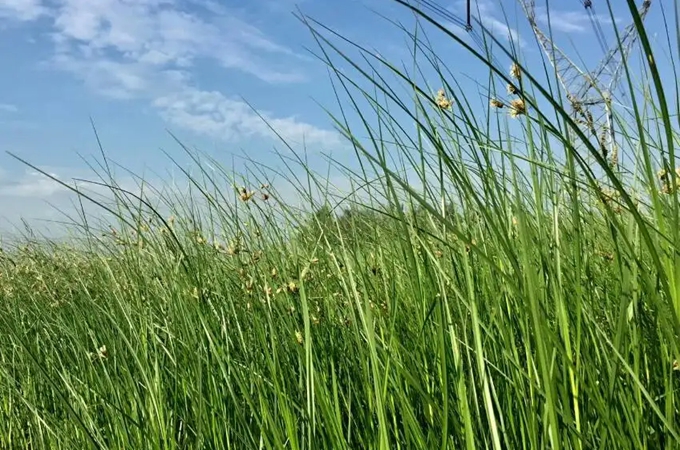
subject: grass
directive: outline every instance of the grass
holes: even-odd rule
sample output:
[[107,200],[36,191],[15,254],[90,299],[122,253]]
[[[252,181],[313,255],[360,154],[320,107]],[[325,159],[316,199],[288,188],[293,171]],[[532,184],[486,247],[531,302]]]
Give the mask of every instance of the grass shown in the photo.
[[[173,215],[171,219],[145,197],[122,191],[104,178],[117,202],[102,206],[119,219],[115,229],[103,233],[85,216],[72,243],[24,240],[0,254],[0,448],[301,448],[634,449],[680,448],[679,390],[680,239],[673,143],[679,138],[669,104],[678,87],[663,84],[651,57],[643,68],[651,85],[635,85],[629,69],[625,75],[634,112],[618,115],[622,163],[613,165],[577,127],[560,99],[496,41],[494,48],[517,63],[514,78],[481,52],[478,61],[489,69],[491,85],[513,83],[524,105],[514,104],[513,119],[489,109],[485,115],[473,115],[467,98],[432,51],[421,28],[411,33],[415,73],[392,66],[301,15],[319,45],[319,59],[328,64],[342,111],[334,122],[355,149],[361,167],[349,175],[365,194],[352,197],[355,207],[339,215],[311,192],[324,189],[324,178],[307,169],[301,156],[288,174],[310,205],[306,215],[286,204],[274,189],[253,181],[242,190],[227,190],[228,171],[210,172],[192,152],[201,172],[191,177],[192,193],[188,198],[157,195]],[[425,69],[425,61],[444,90],[438,97],[418,81]],[[466,46],[425,11],[412,8],[424,24]],[[638,24],[644,53],[654,55],[643,27]],[[414,133],[394,117],[402,114],[417,126]],[[350,59],[343,43],[366,56]],[[348,126],[348,115],[354,114],[363,128]],[[411,96],[396,94],[400,82]]]

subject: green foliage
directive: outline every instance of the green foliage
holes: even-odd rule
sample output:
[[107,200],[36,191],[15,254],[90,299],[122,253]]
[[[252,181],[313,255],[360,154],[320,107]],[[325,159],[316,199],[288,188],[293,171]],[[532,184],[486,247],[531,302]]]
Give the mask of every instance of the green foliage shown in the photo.
[[[589,141],[585,147],[595,163],[574,151],[575,126],[557,103],[537,101],[530,91],[549,94],[529,73],[522,72],[526,114],[519,135],[509,136],[507,119],[480,121],[465,113],[466,97],[456,94],[443,110],[411,76],[393,67],[382,67],[410,83],[416,105],[377,102],[393,92],[372,71],[353,66],[369,90],[340,70],[330,55],[350,62],[319,27],[310,27],[337,78],[338,97],[347,96],[342,108],[356,112],[367,129],[354,131],[338,120],[338,126],[353,143],[365,169],[352,175],[364,186],[379,173],[384,183],[374,193],[385,202],[364,202],[338,214],[329,202],[303,219],[283,203],[276,207],[249,193],[231,204],[207,170],[198,196],[174,203],[175,222],[120,195],[120,225],[103,236],[88,227],[73,246],[27,243],[0,256],[0,448],[263,448],[320,449],[367,448],[654,449],[680,446],[679,392],[680,386],[680,241],[677,191],[660,188],[654,167],[671,158],[647,128],[631,126],[623,132],[635,167],[614,171]],[[638,116],[658,115],[662,136],[679,137],[659,99],[632,97]],[[413,118],[422,141],[401,134],[389,107],[398,107]],[[385,154],[398,152],[410,165],[415,181],[389,164]],[[504,77],[503,72],[479,54],[493,76]],[[375,128],[391,131],[390,139],[376,138]],[[369,99],[369,107],[359,107],[356,98]],[[368,134],[374,138],[364,143],[354,136]],[[510,142],[521,142],[524,152],[515,151]],[[420,34],[413,36],[415,46],[424,46]],[[450,77],[439,68],[442,85]]]

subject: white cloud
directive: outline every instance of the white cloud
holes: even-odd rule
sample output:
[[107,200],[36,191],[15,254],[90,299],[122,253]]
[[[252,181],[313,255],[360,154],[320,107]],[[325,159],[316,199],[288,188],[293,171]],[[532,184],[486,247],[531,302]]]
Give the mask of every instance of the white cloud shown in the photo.
[[[589,14],[584,10],[572,10],[568,11],[564,10],[550,10],[550,16],[545,8],[537,9],[536,20],[546,25],[550,25],[554,31],[570,33],[584,33],[592,30],[591,20]],[[607,15],[597,14],[593,17],[602,25],[612,24],[611,18]]]
[[0,113],[13,113],[18,112],[18,108],[15,105],[11,104],[4,103],[0,103]]
[[[471,4],[471,13],[475,15],[481,24],[492,34],[498,38],[506,39],[511,42],[520,47],[526,47],[526,42],[515,28],[509,26],[501,12],[498,11],[496,6],[489,0],[480,0]],[[464,0],[457,0],[456,7],[456,15],[465,14],[467,7],[467,2]]]
[[42,5],[41,0],[0,0],[0,19],[14,19],[20,21],[29,21],[34,20],[47,13],[47,9]]
[[212,20],[207,20],[196,13],[190,13],[181,9],[178,3],[171,0],[139,0],[132,2],[121,0],[61,0],[61,5],[55,12],[55,37],[63,52],[73,52],[75,46],[80,57],[106,56],[153,67],[190,67],[196,59],[209,59],[225,68],[241,71],[270,83],[281,83],[305,81],[305,75],[288,63],[297,56],[290,50],[276,43],[263,34],[259,29],[234,16],[232,12],[211,8]]
[[[90,219],[99,220],[109,215],[101,207],[86,199],[78,200],[78,195],[71,190],[41,173],[32,169],[21,171],[10,171],[0,167],[0,219],[0,236],[5,237],[18,230],[23,230],[23,221],[39,233],[52,237],[62,234],[66,230],[55,226],[54,221],[68,221],[66,214],[77,220],[81,205]],[[39,167],[45,172],[73,187],[75,179],[88,179],[98,181],[98,176],[90,171],[65,167]],[[78,189],[92,198],[109,205],[115,200],[111,190],[105,186],[79,181],[75,184]],[[138,182],[131,176],[117,177],[117,183],[121,188],[137,194],[141,193]],[[145,195],[153,200],[153,193],[145,190]],[[156,182],[156,179],[146,181]]]
[[242,138],[257,135],[262,136],[277,137],[271,129],[275,130],[288,142],[298,144],[305,142],[322,143],[328,145],[334,145],[339,143],[339,135],[332,131],[323,130],[292,118],[277,118],[265,112],[260,112],[261,118],[244,102],[230,99],[218,92],[210,92],[198,90],[186,89],[184,91],[157,98],[154,102],[154,106],[158,108],[165,119],[171,123],[214,137],[228,140],[237,137]]
[[[48,197],[60,192],[66,191],[66,188],[38,172],[31,171],[25,173],[21,178],[0,182],[0,197],[38,197],[43,198]],[[49,174],[57,178],[58,175],[54,173]]]
[[509,41],[514,42],[518,47],[526,47],[526,42],[519,34],[515,28],[508,26],[508,24],[490,15],[481,20],[483,24],[492,34],[505,38]]
[[[212,63],[225,70],[240,71],[266,83],[281,84],[302,82],[307,79],[300,67],[305,58],[274,41],[258,28],[237,16],[234,12],[211,0],[54,0],[54,6],[50,11],[55,52],[50,67],[69,72],[83,81],[91,89],[110,98],[144,100],[157,108],[161,116],[173,124],[195,132],[225,139],[235,139],[255,135],[271,137],[272,133],[263,121],[243,102],[220,93],[200,90],[193,72],[196,61]],[[329,143],[334,132],[321,129],[295,118],[279,118],[267,113],[267,118],[283,136],[298,140],[304,134],[308,142]],[[198,101],[209,101],[210,111],[198,105]],[[19,4],[21,0],[10,0]]]

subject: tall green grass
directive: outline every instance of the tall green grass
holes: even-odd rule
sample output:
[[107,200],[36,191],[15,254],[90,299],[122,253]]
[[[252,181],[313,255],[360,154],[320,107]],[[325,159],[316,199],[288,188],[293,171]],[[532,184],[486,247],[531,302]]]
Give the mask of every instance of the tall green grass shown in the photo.
[[[114,230],[102,230],[85,220],[73,245],[25,241],[0,256],[0,448],[341,448],[651,449],[680,447],[679,395],[680,261],[676,159],[672,149],[679,136],[670,104],[678,105],[677,89],[662,82],[651,55],[641,69],[651,85],[634,85],[635,74],[625,71],[632,113],[617,116],[627,163],[617,169],[575,125],[559,98],[517,57],[495,40],[493,54],[477,51],[425,11],[396,0],[418,17],[422,27],[408,33],[413,43],[413,72],[392,65],[307,17],[300,17],[319,45],[317,54],[330,70],[341,110],[334,122],[356,151],[359,171],[343,167],[362,194],[347,198],[354,207],[339,214],[330,200],[325,179],[307,168],[301,155],[289,168],[289,181],[309,203],[303,216],[253,172],[244,191],[230,187],[232,174],[188,151],[200,170],[189,174],[191,196],[141,195],[122,191],[105,173],[102,182],[114,193],[115,205],[99,204],[120,220]],[[489,86],[515,84],[528,109],[513,120],[490,109],[479,115],[429,44],[426,28],[469,50],[489,72]],[[418,83],[429,70],[453,104],[441,109],[429,86]],[[521,78],[513,78],[494,61],[505,58],[521,66]],[[644,28],[637,22],[644,54],[656,55]],[[656,171],[664,166],[669,175],[659,181]],[[350,58],[344,44],[362,56]]]

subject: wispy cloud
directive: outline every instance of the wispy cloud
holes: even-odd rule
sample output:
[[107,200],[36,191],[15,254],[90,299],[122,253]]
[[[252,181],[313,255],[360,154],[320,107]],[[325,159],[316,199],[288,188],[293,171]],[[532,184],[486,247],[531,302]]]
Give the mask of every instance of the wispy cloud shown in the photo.
[[[225,139],[236,139],[251,135],[271,136],[270,130],[244,102],[221,93],[201,90],[196,78],[196,64],[208,62],[224,70],[241,72],[268,84],[286,84],[307,81],[306,75],[301,67],[306,58],[270,38],[262,30],[240,18],[237,11],[230,10],[213,0],[188,0],[181,2],[174,0],[56,0],[49,12],[52,22],[52,35],[56,52],[49,63],[50,67],[69,72],[80,79],[91,89],[110,98],[143,100],[154,106],[161,116],[173,124],[195,132]],[[268,118],[280,127],[281,135],[299,137],[303,133],[307,140],[328,141],[331,131],[323,130],[295,118],[277,118],[269,114]],[[209,99],[212,111],[206,113],[206,108],[196,104],[195,99]],[[20,5],[21,0],[0,0],[0,4],[13,1]]]
[[[0,168],[0,203],[3,207],[0,211],[0,238],[9,238],[18,231],[23,231],[26,223],[33,231],[48,237],[60,237],[68,230],[55,222],[70,221],[69,217],[78,221],[78,216],[83,210],[94,223],[109,216],[96,204],[85,199],[80,203],[76,193],[41,173],[32,169],[21,171]],[[39,169],[70,185],[74,185],[73,179],[98,179],[96,174],[80,169],[65,167],[43,167]],[[81,181],[75,187],[98,201],[109,205],[115,201],[112,191],[107,187]],[[124,189],[139,195],[141,191],[138,183],[131,175],[117,178],[118,185]],[[144,190],[147,197],[154,194]],[[147,180],[153,182],[158,180]]]
[[0,18],[8,19],[12,19],[20,21],[31,21],[47,13],[47,9],[42,4],[41,0],[0,0]]
[[[583,33],[592,31],[591,19],[589,14],[584,9],[576,10],[551,10],[549,15],[546,8],[537,8],[536,15],[536,20],[546,25],[550,25],[554,31],[569,33]],[[612,21],[610,15],[597,14],[592,17],[602,25],[611,25]]]
[[[65,187],[38,172],[32,171],[27,171],[19,177],[13,178],[3,177],[0,181],[0,197],[31,197],[46,198],[58,193],[68,191]],[[59,178],[57,174],[53,172],[47,172],[54,177]]]
[[274,129],[284,139],[288,142],[299,144],[304,142],[331,145],[339,144],[339,135],[335,132],[318,128],[300,121],[293,117],[283,118],[278,118],[269,113],[263,111],[259,112],[261,118],[244,102],[231,99],[216,91],[211,92],[194,89],[186,89],[181,92],[173,93],[156,99],[153,104],[160,110],[162,115],[168,122],[187,128],[196,130],[206,135],[227,140],[237,137],[265,136],[275,138]]
[[[473,2],[471,6],[472,8],[471,12],[482,25],[489,32],[498,38],[505,39],[512,42],[519,47],[526,47],[526,42],[520,35],[517,29],[511,27],[505,19],[501,10],[490,0],[478,0],[477,2]],[[451,10],[456,15],[462,17],[466,12],[467,8],[467,4],[466,0],[457,0]]]
[[4,112],[5,113],[13,113],[18,112],[18,108],[15,105],[6,103],[0,103],[0,113]]
[[[132,2],[117,0],[106,0],[95,2],[88,0],[61,0],[61,5],[55,12],[55,38],[61,46],[61,52],[72,53],[76,52],[80,58],[103,56],[136,62],[153,67],[163,67],[170,66],[188,68],[198,59],[205,58],[213,61],[225,68],[241,71],[270,83],[304,82],[305,76],[301,71],[290,68],[290,58],[295,58],[295,54],[289,49],[276,43],[255,27],[234,16],[233,12],[211,4],[191,2],[192,12],[185,11],[170,0],[139,0]],[[201,7],[205,10],[205,14],[197,14]],[[209,12],[211,20],[205,19]]]
[[523,39],[515,28],[511,27],[506,23],[492,16],[486,16],[482,21],[483,25],[493,34],[507,39],[507,40],[512,42],[519,47],[525,47],[527,42]]

